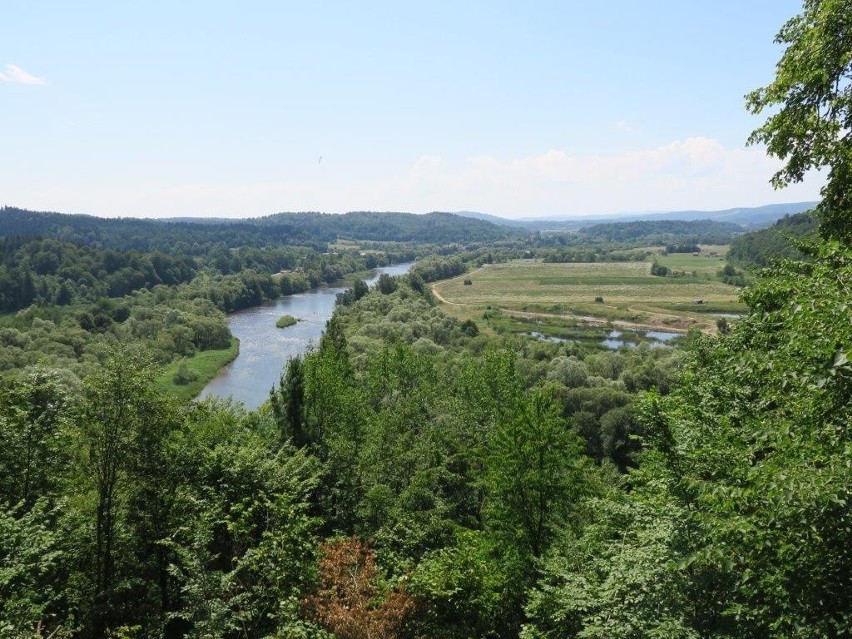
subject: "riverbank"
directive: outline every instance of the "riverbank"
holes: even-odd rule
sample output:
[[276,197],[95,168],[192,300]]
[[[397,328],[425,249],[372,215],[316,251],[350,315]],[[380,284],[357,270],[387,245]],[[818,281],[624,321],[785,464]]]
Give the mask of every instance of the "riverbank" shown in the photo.
[[[239,354],[240,342],[236,337],[232,336],[230,345],[227,349],[201,351],[189,357],[176,360],[165,366],[155,380],[155,386],[158,391],[169,395],[181,401],[189,401],[197,397],[210,381],[217,377],[223,368],[235,360]],[[185,383],[177,383],[175,379],[179,371],[183,373],[182,377]]]

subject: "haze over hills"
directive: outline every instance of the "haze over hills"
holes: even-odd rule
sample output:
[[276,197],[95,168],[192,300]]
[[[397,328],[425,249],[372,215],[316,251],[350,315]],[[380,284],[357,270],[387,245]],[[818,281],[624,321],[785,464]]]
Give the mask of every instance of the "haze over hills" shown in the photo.
[[457,211],[457,215],[486,221],[507,226],[525,228],[533,230],[576,230],[593,224],[641,221],[646,220],[710,220],[722,222],[731,222],[747,228],[759,228],[768,226],[787,215],[791,215],[809,210],[819,203],[815,201],[775,204],[753,207],[738,207],[729,209],[708,211],[696,210],[633,213],[611,216],[551,217],[520,219],[507,219],[485,213],[469,211]]
[[211,217],[179,216],[168,218],[124,217],[116,218],[73,213],[37,212],[14,206],[3,206],[0,211],[45,215],[59,215],[94,220],[101,219],[147,222],[212,225],[223,224],[268,224],[273,221],[285,223],[297,220],[332,220],[337,217],[337,222],[329,222],[331,226],[350,226],[352,219],[383,215],[385,220],[397,220],[407,216],[436,219],[441,216],[451,215],[486,222],[497,225],[534,230],[575,230],[595,224],[652,220],[710,220],[735,223],[746,228],[760,228],[768,226],[785,216],[803,212],[815,208],[817,201],[800,202],[764,205],[756,207],[738,207],[720,210],[696,210],[656,211],[628,213],[605,216],[553,216],[512,219],[481,212],[467,210],[418,214],[399,212],[353,211],[344,213],[284,212],[249,218],[235,217]]

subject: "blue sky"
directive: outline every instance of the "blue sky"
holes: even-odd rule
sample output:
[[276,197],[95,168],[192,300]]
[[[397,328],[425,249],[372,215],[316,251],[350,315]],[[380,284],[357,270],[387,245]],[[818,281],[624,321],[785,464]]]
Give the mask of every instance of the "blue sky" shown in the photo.
[[762,121],[744,110],[744,93],[770,81],[782,49],[772,41],[782,23],[802,8],[792,0],[612,0],[608,2],[201,2],[50,2],[5,0],[0,19],[0,204],[110,216],[254,216],[283,211],[403,210],[476,210],[509,217],[564,216],[657,210],[711,209],[817,199],[820,177],[777,193],[767,183],[777,164],[758,148],[744,148],[747,134]]

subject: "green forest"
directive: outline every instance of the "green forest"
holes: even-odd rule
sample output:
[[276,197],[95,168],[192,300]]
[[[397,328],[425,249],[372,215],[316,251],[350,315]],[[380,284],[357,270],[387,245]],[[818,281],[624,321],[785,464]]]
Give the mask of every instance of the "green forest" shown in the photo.
[[[749,111],[768,116],[751,138],[783,162],[775,185],[795,184],[812,167],[828,172],[816,210],[746,235],[735,225],[707,221],[606,224],[561,234],[520,231],[444,213],[281,214],[250,220],[133,220],[35,212],[9,207],[0,210],[0,638],[104,639],[203,638],[248,639],[770,639],[835,639],[852,635],[852,135],[852,1],[805,0],[802,13],[783,26],[777,40],[786,47],[772,82],[746,96]],[[746,314],[719,321],[719,331],[686,330],[671,346],[610,349],[594,340],[539,339],[493,310],[467,318],[447,312],[430,284],[498,263],[645,262],[653,254],[700,254],[703,244],[732,244],[719,284],[735,283]],[[287,362],[267,401],[254,411],[231,399],[194,397],[240,349],[228,327],[228,313],[333,283],[346,285],[317,345]],[[410,273],[365,284],[370,268],[411,261]],[[300,318],[277,315],[283,332]]]

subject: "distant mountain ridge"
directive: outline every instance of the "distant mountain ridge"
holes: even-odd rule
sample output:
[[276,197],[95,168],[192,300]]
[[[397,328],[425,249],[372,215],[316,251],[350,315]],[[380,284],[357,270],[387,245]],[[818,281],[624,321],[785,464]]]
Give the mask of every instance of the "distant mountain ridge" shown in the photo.
[[775,204],[752,207],[741,207],[719,210],[688,210],[661,212],[633,213],[611,216],[555,217],[524,219],[508,219],[484,213],[468,211],[457,211],[457,215],[517,228],[526,228],[532,230],[577,230],[597,224],[641,221],[672,220],[692,221],[697,220],[711,220],[721,222],[731,222],[748,229],[763,228],[786,216],[808,211],[818,205],[816,201]]
[[489,222],[493,224],[504,226],[509,226],[521,228],[525,228],[531,223],[536,223],[542,220],[522,219],[512,219],[504,218],[486,213],[471,211],[454,211],[452,214],[471,219],[475,219]]

